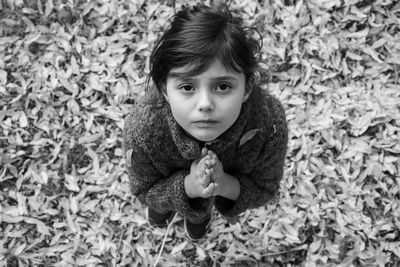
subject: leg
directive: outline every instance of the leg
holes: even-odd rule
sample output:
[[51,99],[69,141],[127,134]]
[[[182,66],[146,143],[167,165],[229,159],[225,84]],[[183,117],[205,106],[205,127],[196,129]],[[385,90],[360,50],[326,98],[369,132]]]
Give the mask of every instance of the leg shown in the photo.
[[176,212],[174,211],[161,211],[153,209],[149,207],[147,207],[146,212],[148,222],[151,226],[156,227],[164,227],[168,225],[172,220]]
[[186,218],[184,219],[184,223],[185,231],[187,236],[190,240],[195,241],[202,239],[205,236],[209,229],[212,221],[212,218],[211,213],[204,218],[199,219],[193,222]]

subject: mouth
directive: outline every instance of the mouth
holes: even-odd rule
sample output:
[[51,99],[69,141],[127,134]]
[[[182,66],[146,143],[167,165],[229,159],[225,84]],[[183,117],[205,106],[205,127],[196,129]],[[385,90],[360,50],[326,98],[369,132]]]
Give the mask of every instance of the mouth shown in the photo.
[[218,121],[212,120],[201,120],[197,121],[194,121],[193,124],[198,127],[210,127],[218,123]]

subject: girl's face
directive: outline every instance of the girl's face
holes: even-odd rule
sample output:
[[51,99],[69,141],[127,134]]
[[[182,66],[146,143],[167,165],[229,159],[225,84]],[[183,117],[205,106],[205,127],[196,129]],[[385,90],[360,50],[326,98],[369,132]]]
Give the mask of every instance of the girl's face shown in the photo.
[[190,66],[171,69],[168,75],[166,85],[166,92],[165,96],[170,105],[173,116],[180,126],[188,133],[199,141],[208,142],[215,140],[231,126],[233,125],[240,113],[242,105],[249,97],[251,90],[246,93],[245,86],[245,74],[227,70],[219,60],[215,60],[204,72],[196,76],[188,77],[183,74],[191,70]]

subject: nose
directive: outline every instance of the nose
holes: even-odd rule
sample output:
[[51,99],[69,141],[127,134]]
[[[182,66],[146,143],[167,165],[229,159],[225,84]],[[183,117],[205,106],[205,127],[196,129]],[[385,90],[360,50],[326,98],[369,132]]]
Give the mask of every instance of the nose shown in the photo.
[[214,109],[214,105],[212,97],[209,91],[207,90],[202,90],[199,95],[198,106],[198,110],[201,111],[211,111]]

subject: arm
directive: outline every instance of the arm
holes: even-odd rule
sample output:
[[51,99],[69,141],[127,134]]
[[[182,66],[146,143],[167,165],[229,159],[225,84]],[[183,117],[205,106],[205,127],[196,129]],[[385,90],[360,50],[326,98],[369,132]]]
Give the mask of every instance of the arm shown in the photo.
[[[258,207],[263,205],[273,198],[279,189],[279,185],[283,174],[283,169],[287,146],[288,136],[286,123],[283,119],[280,124],[276,124],[276,133],[263,147],[256,161],[252,172],[248,173],[244,173],[238,172],[231,175],[226,173],[222,183],[221,193],[216,198],[215,207],[225,216],[232,217],[241,213],[250,208]],[[237,192],[237,187],[239,187],[239,193],[236,199],[231,197]],[[231,190],[230,195],[225,192]],[[234,185],[238,183],[240,186]]]
[[124,143],[128,174],[131,187],[131,192],[145,205],[161,210],[175,210],[186,217],[199,216],[206,213],[210,208],[211,203],[210,199],[196,199],[196,206],[190,205],[193,201],[189,199],[185,191],[185,184],[184,186],[185,177],[189,175],[190,170],[179,170],[171,174],[167,177],[163,176],[154,165],[148,151],[143,147],[137,144],[134,138],[126,131],[124,138]]
[[196,206],[191,205],[192,200],[187,195],[185,189],[185,178],[189,175],[190,171],[188,170],[180,170],[173,173],[168,177],[163,177],[153,165],[149,156],[135,146],[130,148],[132,152],[131,155],[126,154],[131,158],[128,168],[129,179],[131,184],[131,192],[144,204],[151,207],[162,210],[175,210],[181,214],[188,217],[200,215],[207,212],[211,203],[210,199],[206,199],[200,198],[196,199]]
[[235,177],[227,173],[223,172],[222,172],[220,181],[217,184],[214,194],[214,196],[220,196],[225,198],[229,200],[235,201],[239,198],[240,194],[240,184],[239,180]]

